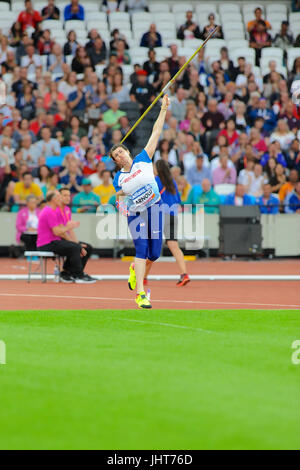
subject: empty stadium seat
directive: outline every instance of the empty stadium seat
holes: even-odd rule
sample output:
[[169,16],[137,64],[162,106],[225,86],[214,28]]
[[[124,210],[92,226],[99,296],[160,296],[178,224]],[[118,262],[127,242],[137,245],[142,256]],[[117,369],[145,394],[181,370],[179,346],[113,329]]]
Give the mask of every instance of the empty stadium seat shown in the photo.
[[217,13],[217,5],[213,3],[202,3],[198,5],[196,5],[195,10],[197,14],[198,15],[204,13],[202,14],[206,14],[207,17],[209,13]]
[[84,21],[78,20],[70,20],[65,22],[64,27],[67,32],[71,30],[75,30],[77,33],[78,31],[86,28],[85,23]]
[[55,30],[61,30],[63,27],[63,23],[59,20],[46,20],[42,22],[42,28],[43,30],[48,29],[50,29],[50,31]]
[[177,3],[173,4],[172,9],[173,13],[179,13],[183,12],[184,13],[187,11],[194,11],[194,8],[192,3],[187,2],[183,2],[181,3]]
[[0,2],[0,11],[2,12],[11,10],[10,9],[10,5],[8,3],[4,2]]
[[168,4],[159,3],[149,4],[149,11],[152,13],[162,13],[166,12],[166,13],[170,12],[170,9]]
[[289,72],[291,70],[292,70],[294,62],[296,58],[300,57],[300,49],[299,47],[297,48],[292,48],[288,49],[287,54],[287,64]]
[[267,15],[270,13],[281,13],[283,17],[284,15],[286,18],[287,14],[287,5],[280,3],[274,3],[266,5],[266,11]]
[[90,12],[92,11],[87,11],[89,12],[86,12],[85,18],[87,21],[92,20],[97,21],[95,20],[99,20],[101,22],[107,22],[107,16],[105,12],[96,11]]
[[220,15],[226,14],[229,13],[237,13],[241,14],[241,11],[239,5],[233,3],[229,4],[225,3],[226,4],[221,4],[219,7],[219,11]]
[[280,63],[280,65],[282,65],[283,59],[283,51],[281,48],[270,47],[262,49],[261,54],[261,59],[265,59],[269,61],[275,59],[276,57]]
[[249,47],[240,47],[242,48],[232,51],[231,56],[232,60],[233,60],[235,65],[237,66],[238,65],[237,62],[238,57],[245,57],[246,62],[255,65],[255,50]]
[[251,13],[253,18],[254,18],[254,12],[255,8],[260,7],[262,10],[264,16],[264,5],[258,2],[256,3],[248,3],[242,6],[243,15],[245,16],[246,15]]
[[260,66],[263,70],[264,69],[268,68],[268,65],[270,61],[275,61],[277,65],[277,71],[282,65],[282,59],[278,57],[274,56],[275,57],[265,57],[260,59]]
[[236,49],[248,47],[249,44],[247,40],[245,39],[230,39],[226,41],[226,44],[229,51],[229,53],[234,50]]

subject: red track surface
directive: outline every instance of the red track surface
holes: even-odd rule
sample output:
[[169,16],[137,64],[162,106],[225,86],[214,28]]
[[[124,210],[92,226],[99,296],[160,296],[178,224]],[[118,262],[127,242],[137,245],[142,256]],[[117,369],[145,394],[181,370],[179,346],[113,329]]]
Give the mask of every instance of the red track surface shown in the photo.
[[[182,288],[178,288],[173,281],[152,281],[149,286],[151,290],[151,299],[154,308],[194,309],[198,310],[205,309],[300,309],[300,281],[194,281]],[[44,284],[38,281],[34,281],[30,284],[24,281],[0,281],[0,300],[1,310],[79,309],[135,309],[134,294],[129,291],[125,281],[101,281],[93,285],[77,285],[55,284],[51,282]],[[223,261],[215,259],[207,261],[197,261],[188,263],[189,274],[260,274],[285,275],[300,274],[300,264],[299,260],[261,261]],[[128,274],[128,264],[119,260],[90,260],[87,271],[91,274]],[[25,260],[12,260],[0,259],[0,274],[27,274],[27,264]],[[153,268],[152,274],[176,274],[176,263],[157,263]],[[49,273],[53,273],[53,264],[49,262]]]

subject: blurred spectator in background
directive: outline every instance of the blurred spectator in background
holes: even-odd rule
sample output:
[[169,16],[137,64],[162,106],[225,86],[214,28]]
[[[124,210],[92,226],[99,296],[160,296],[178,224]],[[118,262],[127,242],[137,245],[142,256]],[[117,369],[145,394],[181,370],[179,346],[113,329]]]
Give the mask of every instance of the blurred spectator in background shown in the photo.
[[250,197],[250,196],[246,194],[246,187],[240,184],[237,184],[235,191],[235,193],[230,194],[226,196],[224,204],[227,205],[240,206],[253,205],[255,200]]
[[263,20],[262,13],[263,13],[261,8],[260,7],[256,7],[254,11],[255,19],[248,22],[247,26],[247,30],[250,34],[251,33],[258,30],[260,20],[265,22],[266,29],[272,29],[272,27],[270,23],[266,20]]
[[161,34],[157,31],[155,23],[152,23],[149,28],[149,31],[143,34],[140,45],[142,47],[152,48],[157,47],[161,47],[162,45],[162,41]]
[[23,207],[18,213],[16,221],[16,231],[17,229],[16,239],[18,244],[22,241],[25,245],[25,251],[36,251],[37,232],[39,216],[40,211],[37,206],[38,202],[35,196],[32,195],[27,197],[26,202],[26,207]]
[[197,185],[201,185],[203,180],[206,179],[211,180],[211,177],[210,168],[206,166],[204,166],[204,155],[202,154],[198,154],[196,158],[196,163],[187,170],[186,175],[187,181],[193,186]]
[[29,29],[36,30],[36,29],[38,25],[42,20],[41,16],[38,11],[34,10],[31,0],[25,0],[24,5],[25,3],[25,10],[20,13],[17,20],[20,24],[23,32],[27,29]]
[[28,74],[35,74],[37,69],[42,69],[42,64],[41,59],[39,55],[35,53],[35,49],[33,45],[28,45],[26,48],[26,55],[22,57],[21,62],[21,67],[26,68]]
[[37,184],[33,182],[33,178],[30,172],[25,172],[22,176],[20,181],[15,184],[14,189],[14,193],[13,195],[15,204],[21,205],[25,205],[28,196],[32,195],[36,196],[38,203],[42,201],[43,197],[43,194],[40,188]]
[[219,212],[220,198],[218,194],[214,191],[211,185],[210,179],[204,179],[201,184],[202,191],[200,191],[195,187],[190,193],[187,202],[191,204],[203,204],[205,213],[210,214],[218,214]]
[[60,12],[59,8],[55,5],[55,0],[48,0],[48,5],[43,8],[41,12],[42,17],[42,21],[53,19],[51,20],[59,20],[60,16]]
[[300,0],[292,0],[292,11],[295,12],[300,12]]
[[272,189],[270,184],[266,182],[263,186],[263,195],[258,198],[256,203],[258,204],[260,208],[260,212],[263,214],[278,214],[279,212],[279,201],[278,197],[274,196],[272,193]]
[[209,24],[204,27],[202,34],[202,38],[205,40],[212,31],[218,26],[219,26],[218,30],[215,33],[213,37],[214,38],[218,39],[222,39],[224,38],[222,28],[221,26],[216,24],[215,20],[215,16],[214,13],[210,13],[208,16],[208,18]]
[[101,9],[109,15],[111,13],[125,10],[125,1],[123,0],[102,0],[102,5]]
[[106,111],[103,115],[103,120],[106,124],[109,130],[110,129],[114,130],[116,129],[120,129],[120,125],[119,120],[121,117],[126,115],[126,113],[125,112],[120,110],[119,107],[119,103],[117,99],[112,99],[109,103],[110,109]]
[[100,197],[94,193],[92,187],[90,179],[85,178],[82,182],[82,191],[75,195],[73,199],[72,206],[72,212],[89,213],[95,213],[100,203]]
[[298,181],[295,186],[295,188],[287,197],[285,203],[286,204],[285,211],[287,213],[300,213],[300,182]]
[[86,67],[88,67],[92,65],[90,57],[89,57],[85,48],[81,46],[77,46],[76,52],[71,64],[72,70],[78,74],[80,74],[84,73]]
[[289,48],[293,46],[293,37],[292,33],[289,33],[289,22],[287,21],[282,21],[281,26],[280,32],[276,34],[274,38],[273,43],[275,47],[279,47],[286,52]]
[[92,46],[88,50],[88,55],[91,61],[91,64],[94,66],[105,63],[106,55],[107,53],[106,46],[101,37],[97,37],[94,42]]
[[85,13],[84,8],[83,6],[79,4],[79,0],[71,0],[69,5],[66,6],[64,10],[64,19],[65,21],[74,20],[79,20],[84,21],[85,17]]
[[202,37],[201,34],[199,27],[193,20],[193,11],[187,11],[186,14],[186,22],[182,25],[179,28],[177,34],[177,38],[183,40],[188,39],[192,39],[196,38],[200,39]]
[[72,115],[77,116],[75,117],[83,118],[84,115],[86,110],[86,97],[85,84],[83,80],[78,80],[77,83],[77,90],[69,94],[68,101],[69,107],[70,107],[72,111]]
[[157,62],[156,57],[156,53],[154,49],[149,49],[148,54],[149,61],[144,62],[143,68],[147,73],[150,80],[150,77],[154,77],[159,71],[159,62]]
[[37,154],[37,158],[38,157],[42,156],[46,158],[50,156],[59,156],[61,152],[60,144],[59,143],[57,139],[53,138],[51,138],[51,132],[50,128],[46,126],[41,129],[41,140],[39,140],[35,145]]
[[102,178],[102,172],[106,169],[105,164],[106,163],[100,160],[101,161],[98,161],[96,168],[96,173],[94,173],[89,176],[89,177],[90,182],[91,180],[92,188],[94,188],[101,185],[103,181]]
[[63,67],[64,62],[65,64],[65,59],[63,54],[62,47],[58,44],[54,44],[52,48],[48,63],[48,70],[52,73],[54,73],[58,75],[64,76]]
[[130,101],[138,102],[142,113],[148,107],[155,98],[155,93],[152,85],[147,82],[147,72],[143,70],[137,71],[138,82],[136,85],[132,85],[130,92]]
[[295,137],[295,134],[291,131],[290,130],[287,123],[284,119],[281,119],[277,121],[277,126],[273,133],[271,134],[270,138],[270,142],[274,142],[276,141],[280,143],[280,148],[284,151],[288,150],[289,147]]
[[281,188],[286,182],[286,180],[287,180],[284,166],[279,163],[277,163],[275,169],[275,173],[269,180],[272,190],[272,192],[278,194]]
[[218,184],[236,184],[237,175],[234,167],[230,167],[228,164],[228,156],[224,153],[223,153],[221,148],[221,151],[219,161],[220,165],[212,171],[212,181],[214,186]]
[[64,45],[63,52],[65,56],[68,55],[70,55],[75,56],[78,45],[77,36],[75,31],[74,30],[70,30],[67,35],[67,41]]
[[148,4],[147,0],[127,0],[127,8],[129,13],[131,13],[139,11],[148,11]]
[[109,199],[115,194],[115,191],[112,182],[111,175],[110,171],[106,170],[103,170],[101,174],[102,183],[94,188],[94,193],[99,196],[101,204],[104,205],[104,204],[108,204]]
[[251,29],[250,35],[249,44],[251,48],[255,49],[256,59],[256,66],[260,66],[261,50],[266,47],[270,47],[272,44],[272,39],[270,35],[267,30],[266,22],[262,20],[258,20],[256,26]]
[[38,42],[37,47],[38,50],[40,55],[45,55],[49,56],[51,53],[52,49],[54,45],[54,42],[51,37],[51,33],[49,29],[45,29],[47,30],[44,30]]
[[162,159],[167,162],[170,166],[174,166],[178,165],[178,159],[176,151],[174,149],[170,148],[170,144],[168,140],[164,139],[161,139],[158,144],[158,148],[155,152],[154,157],[154,162],[156,162],[160,159]]
[[297,170],[295,169],[291,169],[289,175],[288,181],[284,184],[281,187],[279,191],[279,199],[282,204],[290,192],[294,191],[296,184],[299,180],[299,175]]

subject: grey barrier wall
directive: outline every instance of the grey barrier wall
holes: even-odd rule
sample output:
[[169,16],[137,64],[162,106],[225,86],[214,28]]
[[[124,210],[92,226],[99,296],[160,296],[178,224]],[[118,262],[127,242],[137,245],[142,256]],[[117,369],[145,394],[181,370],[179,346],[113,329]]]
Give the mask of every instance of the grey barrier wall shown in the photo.
[[[263,249],[275,249],[275,256],[300,256],[300,214],[280,214],[276,215],[262,215],[261,219],[263,231]],[[96,248],[109,249],[115,249],[121,244],[122,246],[122,240],[111,239],[105,240],[99,240],[97,236],[97,226],[101,217],[91,214],[74,214],[74,219],[80,221],[80,226],[76,231],[78,238],[91,244]],[[16,213],[0,213],[0,246],[9,246],[16,243],[15,238],[15,233]],[[204,221],[204,233],[207,245],[212,249],[217,249],[219,246],[219,215],[215,214],[205,214]],[[126,244],[132,244],[128,240]],[[115,213],[110,216],[116,217]]]

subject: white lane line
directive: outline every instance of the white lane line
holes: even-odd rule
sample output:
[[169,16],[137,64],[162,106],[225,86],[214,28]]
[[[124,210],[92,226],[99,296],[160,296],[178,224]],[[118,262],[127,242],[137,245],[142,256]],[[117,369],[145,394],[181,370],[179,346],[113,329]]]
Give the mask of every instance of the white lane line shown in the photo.
[[[285,307],[289,308],[300,309],[300,305],[288,304],[277,304],[263,303],[241,302],[226,302],[198,300],[179,300],[161,299],[157,300],[150,300],[154,303],[192,304],[226,305],[243,306],[270,307],[278,307],[280,308]],[[54,295],[32,294],[0,293],[0,297],[17,297],[40,298],[67,299],[72,300],[78,299],[82,300],[103,301],[114,301],[133,302],[133,298],[102,297],[82,296],[72,296]]]
[[160,322],[139,320],[122,318],[117,318],[111,317],[111,319],[115,319],[115,320],[131,322],[138,323],[162,326],[175,328],[184,329],[200,332],[208,333],[209,334],[214,333],[218,334],[218,332],[214,332],[212,331],[199,328],[197,328],[185,326],[175,324],[163,323]]

